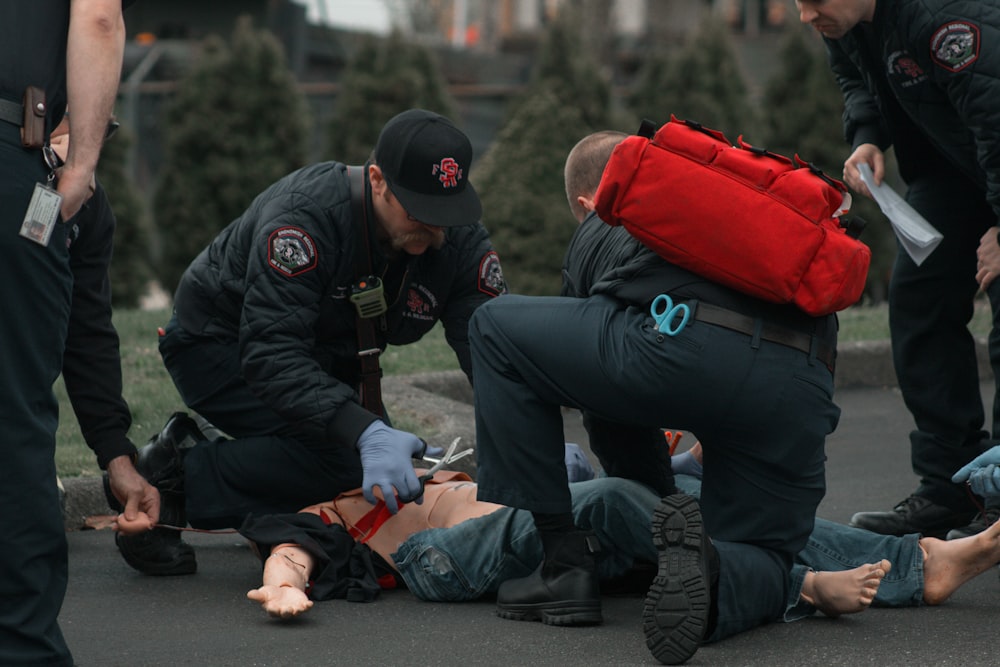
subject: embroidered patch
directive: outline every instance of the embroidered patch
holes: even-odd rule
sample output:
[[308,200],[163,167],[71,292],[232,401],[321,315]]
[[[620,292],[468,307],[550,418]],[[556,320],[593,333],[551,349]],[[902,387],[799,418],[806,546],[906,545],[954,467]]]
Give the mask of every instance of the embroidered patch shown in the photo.
[[438,301],[434,294],[428,290],[424,285],[414,284],[407,290],[406,303],[406,309],[403,313],[404,317],[407,317],[419,320],[430,321],[434,319],[433,314],[436,310],[438,305]]
[[314,243],[310,236],[300,229],[289,227],[284,227],[276,230],[271,234],[268,241],[269,249],[269,263],[272,268],[289,277],[296,276],[309,271],[316,267],[317,261],[317,255]]
[[931,58],[939,65],[950,72],[958,72],[977,60],[979,53],[980,36],[979,29],[976,25],[963,21],[953,21],[939,27],[931,37],[930,48]]
[[432,167],[432,174],[437,175],[442,187],[447,188],[458,187],[458,182],[463,176],[463,172],[459,164],[454,158],[449,157],[443,159]]
[[507,288],[502,271],[499,258],[495,251],[489,251],[482,259],[480,263],[478,278],[478,289],[482,292],[494,296],[498,296],[507,292]]
[[913,57],[907,51],[895,51],[888,56],[887,61],[887,66],[889,77],[895,81],[901,88],[908,88],[927,80],[927,75]]

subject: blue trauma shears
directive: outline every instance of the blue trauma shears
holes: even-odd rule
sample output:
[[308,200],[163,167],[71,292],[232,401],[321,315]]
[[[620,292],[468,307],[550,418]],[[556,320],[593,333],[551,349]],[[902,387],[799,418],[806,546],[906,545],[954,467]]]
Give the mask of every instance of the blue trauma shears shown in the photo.
[[[671,297],[665,294],[660,294],[653,301],[650,308],[650,313],[656,322],[656,330],[671,336],[676,336],[688,323],[691,317],[691,309],[686,303],[681,303],[675,306]],[[674,324],[679,315],[680,321]]]

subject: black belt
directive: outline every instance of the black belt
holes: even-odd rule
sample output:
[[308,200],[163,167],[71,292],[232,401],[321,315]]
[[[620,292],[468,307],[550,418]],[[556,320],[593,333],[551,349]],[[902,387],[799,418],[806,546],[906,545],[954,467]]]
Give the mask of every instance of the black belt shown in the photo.
[[829,368],[833,369],[836,356],[835,346],[815,336],[786,327],[762,321],[758,324],[759,319],[707,303],[699,302],[692,317],[696,320],[719,326],[752,336],[756,335],[761,339],[780,344],[811,355],[815,346],[815,357]]
[[0,98],[0,119],[19,127],[23,126],[23,105],[15,102]]

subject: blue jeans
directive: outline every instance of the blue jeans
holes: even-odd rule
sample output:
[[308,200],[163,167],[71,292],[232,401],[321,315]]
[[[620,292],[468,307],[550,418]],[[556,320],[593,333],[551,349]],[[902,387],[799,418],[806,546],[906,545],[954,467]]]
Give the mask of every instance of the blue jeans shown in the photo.
[[[919,534],[910,534],[900,537],[883,535],[822,519],[816,518],[806,546],[796,556],[789,575],[791,579],[783,621],[790,622],[815,614],[816,609],[799,598],[807,571],[844,571],[884,559],[889,560],[893,567],[881,583],[873,605],[887,607],[917,606],[922,603],[924,586],[923,569],[923,553],[919,546]],[[676,475],[676,485],[684,492],[697,497],[700,493],[700,480],[687,475]]]
[[[530,511],[505,507],[488,515],[466,521],[452,527],[424,530],[409,537],[392,557],[408,587],[419,599],[430,601],[468,601],[496,591],[504,580],[527,576],[537,568],[543,557],[542,546]],[[620,478],[601,478],[570,485],[574,518],[577,526],[595,531],[602,548],[598,561],[599,575],[604,579],[622,575],[630,569],[636,560],[656,562],[658,554],[651,537],[651,516],[660,498],[648,488],[636,482]]]
[[[420,599],[430,601],[467,601],[495,592],[503,581],[526,576],[534,571],[542,561],[542,547],[530,512],[506,507],[491,514],[464,522],[452,527],[431,529],[416,533],[404,542],[392,557],[409,589]],[[619,576],[628,571],[636,561],[657,562],[658,553],[652,541],[651,516],[661,499],[651,489],[631,480],[605,477],[569,485],[576,526],[594,530],[603,548],[598,560],[599,575],[603,579]],[[773,621],[783,607],[788,571],[779,558],[750,545],[714,540],[721,562],[717,629],[708,640],[716,641],[756,625]]]
[[[450,527],[424,530],[409,537],[392,557],[409,589],[421,600],[442,602],[469,601],[495,592],[504,580],[523,577],[534,571],[542,560],[542,547],[530,512],[509,507]],[[923,592],[923,559],[916,534],[899,537],[881,535],[816,518],[814,529],[791,569],[791,584],[787,590],[784,620],[790,622],[815,613],[815,609],[798,599],[807,570],[842,571],[886,558],[894,565],[882,583],[874,603],[879,606],[908,606],[921,604]],[[603,548],[597,563],[602,580],[626,573],[637,561],[656,562],[658,553],[651,540],[651,515],[661,499],[647,487],[631,480],[604,477],[570,485],[574,518],[579,527],[594,530]],[[761,571],[773,579],[785,577],[761,550],[742,544],[713,540],[721,562],[717,628],[708,641],[717,641],[743,630],[750,620],[759,619],[758,623],[779,620],[762,616],[762,609],[773,608],[774,581],[761,581]],[[682,490],[696,497],[700,491],[699,480],[679,474],[676,482]],[[757,567],[747,569],[746,558]],[[744,567],[732,566],[742,558]]]
[[806,571],[841,571],[886,559],[892,563],[892,569],[882,580],[873,604],[888,607],[917,606],[922,604],[924,587],[923,553],[919,546],[920,534],[910,534],[900,537],[883,535],[817,518],[807,545],[798,555],[791,571],[792,580],[784,620],[789,623],[815,613],[816,609],[799,599]]

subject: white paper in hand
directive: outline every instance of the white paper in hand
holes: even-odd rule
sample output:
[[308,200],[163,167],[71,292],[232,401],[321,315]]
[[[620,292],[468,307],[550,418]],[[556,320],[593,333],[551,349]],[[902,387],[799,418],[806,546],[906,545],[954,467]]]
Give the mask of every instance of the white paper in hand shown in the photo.
[[882,211],[889,220],[902,246],[918,266],[926,259],[942,240],[942,234],[908,204],[902,197],[886,184],[875,185],[872,171],[867,164],[860,164],[859,169],[860,177],[869,190]]

